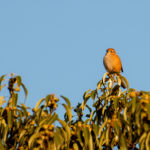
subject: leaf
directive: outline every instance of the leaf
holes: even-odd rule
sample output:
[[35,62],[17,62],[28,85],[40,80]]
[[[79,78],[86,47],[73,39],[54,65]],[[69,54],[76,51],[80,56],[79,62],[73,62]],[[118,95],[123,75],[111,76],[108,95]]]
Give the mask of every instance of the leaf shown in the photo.
[[28,91],[26,87],[22,82],[21,85],[25,93],[25,99],[27,99],[28,93]]
[[12,113],[12,111],[10,109],[12,108],[8,107],[7,108],[7,116],[8,126],[10,130],[13,124],[12,123],[13,120]]
[[60,129],[56,128],[56,131],[54,135],[54,142],[56,143],[56,147],[58,147],[55,149],[60,149],[60,147],[64,141],[64,138],[62,134]]
[[23,113],[25,117],[28,117],[28,113],[27,108],[24,104],[21,104],[21,108]]
[[0,78],[0,87],[1,85],[1,84],[4,79],[6,75],[2,75]]
[[124,120],[127,121],[127,107],[125,107],[123,114]]
[[51,117],[47,117],[40,121],[39,126],[42,126],[44,124],[51,124],[55,122],[58,118],[58,116],[55,112]]
[[83,128],[83,135],[85,142],[85,144],[88,148],[90,135],[89,129],[90,128],[87,127]]
[[58,120],[64,128],[67,134],[67,139],[68,143],[69,143],[71,135],[71,132],[69,127],[65,121],[58,119]]
[[118,105],[119,101],[118,98],[115,98],[114,101],[114,107],[116,111],[118,109]]
[[146,107],[149,120],[150,120],[150,104],[146,104]]
[[48,103],[50,100],[51,95],[47,95],[45,99],[45,105],[47,108],[48,104]]
[[99,131],[99,136],[101,136],[103,129],[107,124],[107,120],[105,120],[105,122],[100,126]]
[[93,115],[94,115],[96,111],[94,110],[90,115],[89,121],[90,120],[91,122]]
[[110,140],[109,139],[110,130],[110,126],[111,125],[107,126],[106,133],[106,145],[109,145]]
[[8,127],[7,125],[4,129],[3,137],[3,141],[6,142],[8,134]]
[[140,138],[139,140],[139,144],[140,143],[145,139],[147,135],[145,131]]
[[145,145],[146,143],[146,150],[150,150],[150,132],[149,132],[146,138]]
[[117,74],[117,79],[119,87],[121,84],[121,79]]
[[96,89],[97,91],[97,93],[103,84],[103,82],[104,81],[100,80],[97,85],[97,89]]
[[6,86],[5,84],[3,85],[2,86],[2,81],[3,81],[6,75],[2,75],[0,78],[0,90],[1,92],[2,88]]
[[127,88],[128,90],[129,88],[129,83],[127,79],[123,76],[119,75],[121,76],[121,80],[122,78],[124,82],[125,81]]
[[16,106],[17,104],[18,98],[18,94],[17,93],[13,93],[12,96],[11,100],[12,98],[12,106]]
[[94,145],[92,136],[91,135],[90,133],[89,142],[89,150],[93,150],[93,145]]
[[95,100],[96,92],[94,89],[92,92],[91,90],[91,97],[94,101]]
[[120,129],[118,124],[115,120],[114,122],[114,127],[117,135],[119,136],[119,129]]
[[22,130],[19,136],[19,142],[23,136],[24,136],[27,131],[26,130]]
[[39,133],[34,133],[30,138],[28,142],[29,149],[32,149],[34,145],[33,145],[37,137],[39,137]]
[[79,150],[79,148],[76,142],[75,144],[74,142],[73,146],[73,150]]
[[92,94],[88,92],[91,91],[90,89],[88,90],[84,93],[83,98],[84,99],[81,106],[81,108],[83,111],[85,107],[87,102],[91,95]]
[[120,144],[120,150],[128,150],[126,143],[126,140],[124,135],[121,135]]
[[135,96],[132,100],[132,113],[134,113],[136,108],[136,98]]
[[53,124],[58,118],[58,116],[55,112],[50,119],[49,118],[48,124]]
[[108,80],[108,85],[107,89],[112,89],[113,87],[113,82],[111,78]]
[[22,82],[22,80],[20,76],[16,76],[16,80],[19,87],[21,86]]
[[62,104],[66,110],[66,113],[68,117],[69,121],[70,123],[72,119],[72,115],[71,110],[73,110],[69,108],[66,104]]
[[69,121],[70,123],[72,119],[72,112],[71,114],[72,109],[71,104],[68,98],[67,98],[63,96],[61,96],[65,101],[67,104],[66,106],[66,104],[62,104],[66,110],[66,113],[68,117]]
[[34,109],[35,113],[39,107],[41,104],[41,103],[46,99],[42,98],[36,103],[36,107],[35,105]]
[[103,134],[100,136],[99,145],[99,150],[102,150],[102,146],[104,142],[105,135],[105,131],[101,133]]
[[68,98],[64,96],[61,96],[65,101],[70,109],[71,107],[72,109],[71,104]]
[[0,150],[6,150],[6,149],[3,145],[1,139],[0,140]]
[[103,79],[102,80],[104,85],[105,85],[105,81],[106,77],[109,73],[107,72],[103,75]]

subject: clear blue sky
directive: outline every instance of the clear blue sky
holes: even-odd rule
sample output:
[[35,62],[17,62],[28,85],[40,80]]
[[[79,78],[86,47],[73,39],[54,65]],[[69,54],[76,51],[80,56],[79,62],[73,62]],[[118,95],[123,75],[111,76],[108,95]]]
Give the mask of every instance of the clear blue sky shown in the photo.
[[98,82],[106,71],[103,66],[103,57],[107,48],[111,47],[115,49],[121,58],[124,70],[123,74],[128,80],[130,84],[130,87],[135,88],[138,90],[150,90],[150,68],[149,70],[150,60],[150,1],[148,0],[94,0],[90,1],[86,0],[27,0],[23,1],[19,0],[0,0],[0,50],[1,58],[0,69],[1,67],[0,75],[7,74],[13,72],[19,75],[21,75],[24,83],[28,89],[29,93],[28,99],[26,103],[29,106],[34,106],[37,101],[48,94],[54,93],[58,96],[62,94],[70,99],[73,106],[82,101],[83,92],[89,89],[95,89]]

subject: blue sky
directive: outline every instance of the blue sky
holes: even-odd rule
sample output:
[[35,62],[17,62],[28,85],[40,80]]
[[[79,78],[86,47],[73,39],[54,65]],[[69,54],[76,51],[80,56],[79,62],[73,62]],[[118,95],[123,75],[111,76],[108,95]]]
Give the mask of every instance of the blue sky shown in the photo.
[[73,106],[82,101],[82,96],[85,91],[89,89],[95,89],[98,82],[106,71],[103,66],[103,57],[107,48],[111,47],[115,49],[121,58],[124,71],[123,75],[127,78],[130,84],[130,87],[139,90],[149,90],[150,77],[150,71],[149,67],[150,63],[150,8],[150,0],[126,0],[122,1],[118,0],[95,0],[91,1],[87,0],[28,0],[24,1],[16,0],[1,1],[0,2],[0,38],[1,70],[0,75],[7,74],[12,72],[22,76],[23,81],[27,88],[28,88],[29,94],[26,104],[32,108],[39,99],[46,96],[47,94],[54,93],[58,96],[63,95],[69,98]]

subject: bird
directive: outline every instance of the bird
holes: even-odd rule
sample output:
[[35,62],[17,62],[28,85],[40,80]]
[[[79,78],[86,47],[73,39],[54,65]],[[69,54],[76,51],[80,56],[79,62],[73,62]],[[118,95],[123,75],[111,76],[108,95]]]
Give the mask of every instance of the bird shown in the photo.
[[106,51],[106,55],[104,56],[103,63],[105,67],[105,69],[106,69],[108,73],[118,73],[123,72],[123,69],[120,57],[117,55],[116,51],[112,48],[108,48]]
[[[123,69],[120,57],[118,56],[115,50],[116,49],[110,48],[109,47],[106,51],[106,53],[104,57],[103,62],[104,66],[108,73],[112,74],[115,73],[119,75],[120,75],[121,72],[123,72]],[[121,79],[121,86],[124,88],[126,88],[125,84]]]

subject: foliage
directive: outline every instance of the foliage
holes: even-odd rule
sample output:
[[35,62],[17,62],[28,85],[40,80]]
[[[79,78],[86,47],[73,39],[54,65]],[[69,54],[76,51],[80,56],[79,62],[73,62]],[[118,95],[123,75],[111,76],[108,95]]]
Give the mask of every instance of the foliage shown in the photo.
[[[73,111],[76,113],[77,119],[72,116],[73,109],[68,98],[61,96],[61,97],[66,103],[62,104],[66,111],[64,115],[64,120],[60,119],[58,115],[56,114],[57,104],[59,100],[54,94],[50,94],[38,101],[35,107],[31,109],[24,104],[18,105],[18,96],[21,86],[24,90],[26,99],[28,94],[26,87],[22,82],[21,76],[13,75],[12,73],[10,77],[5,75],[1,76],[0,81],[0,91],[6,86],[10,94],[8,102],[4,96],[0,96],[0,150],[11,149],[26,150],[30,149],[37,150],[76,150],[95,150],[100,149],[109,150],[114,148],[123,150],[134,149],[150,150],[150,92],[138,91],[134,89],[129,89],[129,85],[127,79],[120,75],[115,74],[111,75],[107,73],[103,77],[103,79],[99,81],[95,90],[89,90],[84,93],[82,105],[79,103]],[[126,85],[127,89],[122,92],[120,86],[123,81]],[[93,106],[89,106],[88,103],[89,100],[93,101]],[[4,83],[8,81],[8,84]]]

